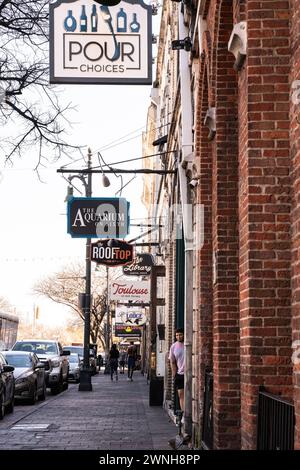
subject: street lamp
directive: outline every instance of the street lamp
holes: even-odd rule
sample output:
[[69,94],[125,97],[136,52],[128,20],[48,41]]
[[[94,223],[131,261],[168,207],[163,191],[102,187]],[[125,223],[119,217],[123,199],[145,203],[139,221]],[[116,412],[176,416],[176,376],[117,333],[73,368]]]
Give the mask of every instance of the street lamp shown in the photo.
[[[86,244],[86,264],[85,287],[85,293],[83,299],[84,323],[84,349],[83,366],[80,372],[80,381],[78,391],[92,391],[91,374],[89,361],[90,339],[90,321],[91,299],[91,239],[87,237]],[[85,190],[85,196],[88,198],[92,196],[92,173],[88,170],[86,178],[81,174],[70,176],[68,179],[70,183],[74,178],[78,178],[83,183]],[[88,156],[87,169],[91,170],[91,158],[92,154],[90,148],[88,148]],[[68,194],[66,199],[71,196],[73,196],[73,192],[68,187]]]

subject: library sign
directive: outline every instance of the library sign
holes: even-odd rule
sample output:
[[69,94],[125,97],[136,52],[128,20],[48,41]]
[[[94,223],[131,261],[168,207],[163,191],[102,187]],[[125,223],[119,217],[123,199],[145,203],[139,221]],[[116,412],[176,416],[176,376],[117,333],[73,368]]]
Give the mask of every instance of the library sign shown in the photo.
[[147,5],[141,0],[125,0],[114,6],[108,6],[97,3],[91,0],[57,0],[49,4],[50,12],[50,83],[88,84],[152,84],[152,31],[151,27],[152,15],[151,5]]

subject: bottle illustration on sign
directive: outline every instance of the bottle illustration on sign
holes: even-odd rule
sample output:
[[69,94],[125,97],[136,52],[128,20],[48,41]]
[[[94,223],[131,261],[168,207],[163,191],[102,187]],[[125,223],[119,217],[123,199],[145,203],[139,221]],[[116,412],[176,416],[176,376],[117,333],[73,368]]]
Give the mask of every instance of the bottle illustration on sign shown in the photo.
[[130,24],[130,31],[135,33],[139,32],[140,28],[140,24],[137,20],[137,14],[135,13],[133,13],[133,19],[131,23]]
[[87,32],[87,17],[85,9],[85,5],[82,5],[82,12],[80,18],[80,31],[83,32]]
[[121,33],[127,32],[127,16],[122,7],[120,10],[117,15],[117,32]]
[[68,32],[74,32],[77,26],[77,22],[72,13],[72,10],[68,10],[68,13],[64,21],[64,29]]
[[97,32],[98,26],[98,15],[96,10],[96,6],[95,3],[92,7],[91,22],[91,31],[93,32]]

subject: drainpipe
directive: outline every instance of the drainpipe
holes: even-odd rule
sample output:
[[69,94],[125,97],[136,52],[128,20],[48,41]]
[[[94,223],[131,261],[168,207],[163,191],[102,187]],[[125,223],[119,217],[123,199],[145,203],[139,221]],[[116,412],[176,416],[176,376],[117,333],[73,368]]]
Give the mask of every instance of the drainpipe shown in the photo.
[[[182,160],[178,170],[182,209],[184,234],[185,240],[185,288],[184,323],[185,337],[184,342],[185,364],[184,407],[184,430],[187,435],[192,436],[192,352],[193,330],[193,241],[191,236],[192,230],[192,219],[190,190],[187,179],[186,171],[191,170],[193,159],[192,111],[191,80],[189,62],[189,53],[184,50],[180,50],[179,55],[179,64],[181,89],[182,137],[181,145],[182,149]],[[188,36],[189,32],[184,23],[184,17],[179,6],[179,39],[183,39]]]

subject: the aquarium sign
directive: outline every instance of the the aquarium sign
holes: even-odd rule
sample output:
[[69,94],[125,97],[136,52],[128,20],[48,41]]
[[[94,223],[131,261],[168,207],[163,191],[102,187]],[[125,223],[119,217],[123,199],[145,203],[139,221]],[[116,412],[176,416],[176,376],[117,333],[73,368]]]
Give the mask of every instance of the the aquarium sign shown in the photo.
[[152,30],[151,26],[152,14],[151,5],[144,4],[142,0],[125,0],[114,6],[108,6],[97,3],[91,0],[58,0],[49,4],[50,10],[50,83],[87,84],[152,84]]

